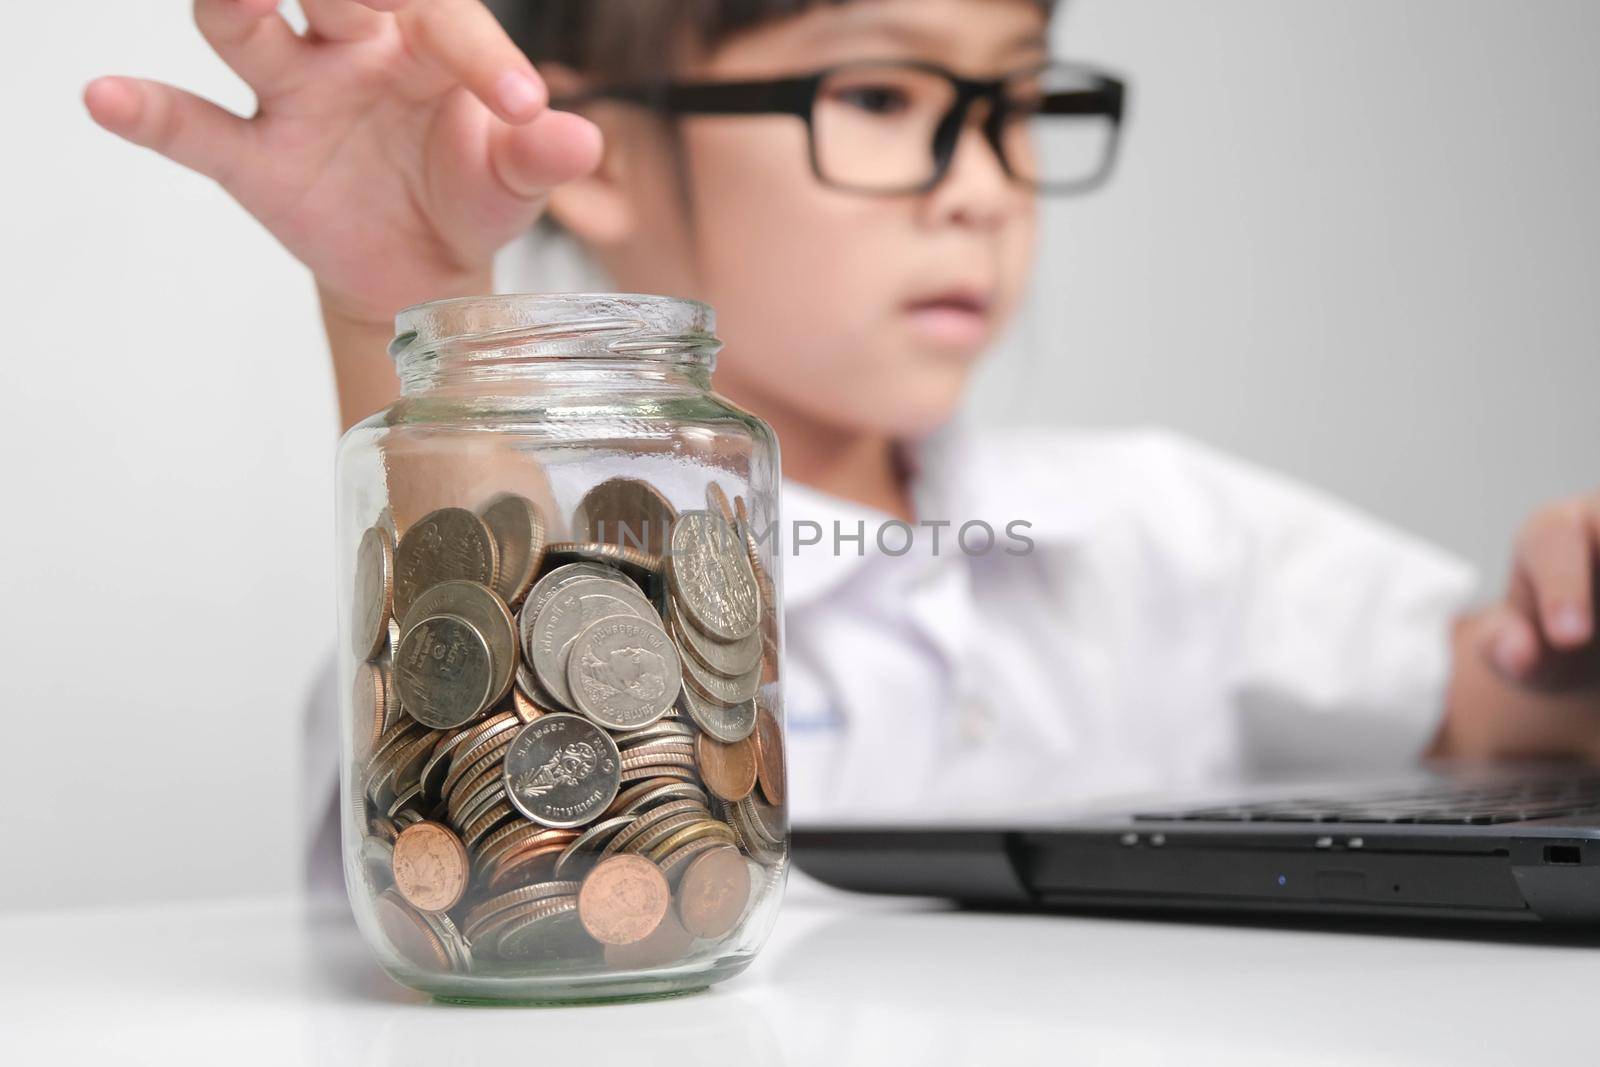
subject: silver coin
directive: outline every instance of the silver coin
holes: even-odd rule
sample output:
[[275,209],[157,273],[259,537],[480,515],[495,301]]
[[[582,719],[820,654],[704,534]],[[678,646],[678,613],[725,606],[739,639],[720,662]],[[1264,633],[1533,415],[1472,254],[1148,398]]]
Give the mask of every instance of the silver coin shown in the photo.
[[506,790],[513,805],[531,820],[553,828],[574,828],[590,822],[601,814],[616,796],[620,786],[620,756],[615,744],[602,728],[579,715],[558,713],[546,715],[523,727],[513,741],[504,758],[503,774]]
[[417,596],[427,588],[439,582],[458,579],[493,585],[497,568],[497,550],[489,529],[479,517],[466,509],[450,507],[431,512],[409,528],[401,538],[395,553],[394,614],[404,619]]
[[564,587],[584,578],[606,578],[631,583],[621,570],[588,561],[580,561],[555,567],[538,579],[525,599],[518,616],[518,626],[524,659],[531,662],[533,658],[533,630],[539,611]]
[[558,702],[544,690],[531,668],[524,662],[518,662],[515,684],[519,692],[541,710],[548,711],[559,708]]
[[573,528],[577,536],[596,542],[616,545],[659,556],[665,552],[676,511],[663,494],[646,482],[634,478],[615,477],[596,485],[583,496],[574,512]]
[[512,614],[500,596],[489,588],[476,582],[453,580],[435,584],[419,594],[401,624],[402,638],[414,622],[434,616],[449,615],[464,619],[484,637],[490,652],[494,682],[489,704],[497,703],[509,692],[513,682],[517,659],[517,638]]
[[481,517],[490,531],[498,552],[499,564],[495,590],[508,604],[518,603],[529,592],[542,560],[546,532],[544,523],[535,503],[517,494],[507,493],[496,497],[482,510]]
[[494,676],[491,655],[486,639],[466,619],[447,615],[419,620],[402,638],[398,653],[396,681],[404,710],[419,722],[439,730],[466,724],[483,710],[493,693]]
[[577,896],[555,897],[526,917],[509,924],[495,939],[494,952],[502,959],[514,962],[531,962],[543,959],[561,959],[582,955],[586,946],[593,945],[584,932],[577,916]]
[[686,684],[680,692],[678,704],[699,728],[714,739],[727,743],[738,742],[749,736],[756,726],[757,710],[753,699],[731,706],[725,706],[703,698]]
[[727,677],[738,677],[759,668],[763,646],[760,632],[754,632],[744,638],[730,642],[714,640],[683,620],[673,598],[668,601],[668,618],[672,635],[680,640],[680,645],[703,666],[712,671]]
[[674,705],[681,683],[679,656],[669,636],[655,620],[620,616],[596,620],[577,635],[568,654],[567,684],[578,709],[600,724],[614,730],[635,730],[657,721]]
[[567,667],[572,643],[583,629],[599,619],[616,615],[630,615],[659,624],[659,617],[636,587],[622,579],[604,578],[585,578],[565,584],[540,610],[531,629],[532,644],[529,657],[538,680],[563,708],[575,709],[576,705],[567,680]]
[[706,669],[690,655],[684,657],[682,663],[683,679],[686,687],[694,689],[697,694],[713,702],[729,706],[740,704],[753,698],[761,684],[761,670],[759,662],[756,668],[737,678],[728,678]]
[[658,740],[694,739],[695,730],[678,720],[664,718],[659,722],[636,730],[617,732],[613,735],[621,750],[632,746]]
[[633,815],[625,815],[603,820],[589,827],[580,835],[558,856],[552,872],[553,876],[559,878],[575,855],[584,851],[598,851],[606,841],[628,827],[635,820]]
[[736,641],[755,632],[760,619],[758,587],[744,546],[730,524],[710,511],[683,512],[673,526],[668,571],[669,582],[688,623],[723,641]]
[[387,624],[392,609],[394,564],[394,545],[389,532],[378,525],[366,530],[357,549],[351,620],[351,637],[353,649],[358,659],[367,660],[377,656],[382,649],[388,633]]
[[363,838],[358,850],[362,869],[367,879],[370,890],[375,893],[383,891],[393,885],[393,844],[383,839],[369,835]]

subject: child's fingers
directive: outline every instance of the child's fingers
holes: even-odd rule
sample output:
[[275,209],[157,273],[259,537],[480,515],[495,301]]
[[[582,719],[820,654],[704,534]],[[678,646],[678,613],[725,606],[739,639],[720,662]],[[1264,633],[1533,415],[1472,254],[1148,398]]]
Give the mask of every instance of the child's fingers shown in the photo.
[[393,20],[387,12],[399,7],[400,3],[360,3],[355,0],[301,0],[301,8],[311,34],[329,41],[349,41],[362,39],[374,35]]
[[1584,507],[1564,504],[1544,510],[1526,525],[1517,542],[1517,568],[1526,578],[1537,615],[1537,623],[1551,646],[1563,650],[1581,647],[1594,636],[1593,593],[1596,546]]
[[516,197],[532,200],[543,196],[555,186],[589,173],[599,164],[602,148],[600,131],[588,120],[570,113],[550,111],[531,124],[523,126],[500,126],[491,135],[489,149],[491,170],[506,191]]
[[503,120],[518,125],[532,120],[544,110],[549,96],[544,83],[520,49],[513,43],[481,0],[410,0],[397,15],[408,44],[415,53],[449,73]]
[[268,95],[280,88],[303,54],[304,43],[277,11],[277,0],[194,0],[194,17],[198,29],[220,58],[260,95]]
[[249,122],[193,94],[163,84],[124,77],[103,77],[88,84],[83,97],[91,116],[102,127],[134,143],[153,150],[186,167],[227,186],[248,152]]
[[1523,682],[1531,675],[1540,658],[1540,642],[1533,623],[1521,612],[1509,604],[1500,604],[1489,610],[1482,622],[1479,641],[1479,653],[1495,672],[1512,682]]

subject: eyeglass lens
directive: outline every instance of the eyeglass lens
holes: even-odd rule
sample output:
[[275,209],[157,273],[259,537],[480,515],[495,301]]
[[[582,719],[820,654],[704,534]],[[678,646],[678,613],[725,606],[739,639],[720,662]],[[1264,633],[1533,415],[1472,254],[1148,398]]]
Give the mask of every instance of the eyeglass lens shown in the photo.
[[[888,64],[852,66],[831,72],[819,87],[811,119],[818,170],[825,181],[850,188],[885,192],[925,187],[936,175],[939,164],[935,154],[936,132],[956,102],[956,86],[936,72]],[[1006,116],[999,140],[1007,163],[1015,177],[1044,188],[1069,188],[1093,181],[1107,164],[1115,134],[1110,118],[1051,109],[1063,94],[1092,92],[1095,87],[1089,76],[1070,67],[1052,66],[1008,82]]]

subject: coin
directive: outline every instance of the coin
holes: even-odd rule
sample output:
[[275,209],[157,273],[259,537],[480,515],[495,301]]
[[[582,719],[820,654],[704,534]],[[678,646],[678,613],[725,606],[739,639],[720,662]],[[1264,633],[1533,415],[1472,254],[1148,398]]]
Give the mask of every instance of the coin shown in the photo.
[[678,914],[686,930],[698,937],[715,938],[725,935],[737,925],[749,900],[751,885],[749,868],[736,848],[724,846],[703,853],[691,861],[685,869],[677,891]]
[[712,636],[728,641],[739,640],[756,630],[759,620],[759,594],[750,562],[732,527],[719,516],[704,511],[682,513],[673,525],[668,571],[669,583],[688,622]]
[[555,865],[555,872],[559,876],[581,851],[598,851],[605,842],[629,825],[635,817],[630,815],[604,819],[592,825],[570,843],[558,858]]
[[397,684],[404,709],[417,721],[439,729],[458,726],[474,718],[489,702],[494,681],[492,659],[486,640],[470,623],[460,617],[444,615],[419,620],[402,639],[397,660]]
[[665,618],[668,629],[676,642],[704,668],[723,676],[737,678],[759,667],[762,653],[762,641],[759,631],[733,642],[723,642],[710,637],[684,621],[675,603],[670,598]]
[[411,964],[425,970],[449,971],[452,961],[443,944],[423,918],[392,888],[380,894],[374,902],[374,913],[380,928],[394,951]]
[[736,843],[736,838],[729,826],[720,820],[707,817],[676,830],[658,842],[652,844],[646,854],[653,861],[658,861],[670,855],[690,842],[709,837],[719,839],[731,844]]
[[467,931],[469,937],[476,937],[479,931],[487,922],[511,909],[555,897],[576,895],[580,884],[575,881],[551,881],[526,886],[490,897],[469,909],[463,919],[462,925]]
[[701,730],[720,741],[732,743],[749,736],[755,726],[757,713],[754,701],[750,700],[731,706],[726,706],[705,698],[686,684],[680,692],[678,705]]
[[600,483],[589,490],[579,502],[573,516],[573,528],[579,537],[586,537],[591,541],[631,548],[648,555],[659,557],[665,552],[676,511],[668,500],[650,484],[634,478],[616,477]]
[[568,656],[567,685],[579,710],[602,725],[618,731],[642,728],[660,719],[674,704],[681,682],[679,658],[671,639],[657,623],[629,616],[605,617],[589,625],[574,639]]
[[755,788],[758,774],[754,740],[749,737],[734,743],[724,743],[702,734],[695,741],[696,756],[703,780],[714,795],[731,802],[745,798]]
[[509,604],[519,603],[530,589],[543,557],[545,538],[545,526],[535,503],[515,493],[505,493],[494,498],[482,511],[481,516],[495,543],[500,562],[494,590]]
[[654,863],[634,855],[614,855],[600,862],[584,879],[578,894],[578,916],[585,930],[601,944],[623,945],[635,943],[649,936],[660,924],[670,905],[671,892],[664,877]]
[[561,713],[546,715],[521,728],[506,755],[503,773],[511,802],[527,817],[546,826],[565,828],[582,826],[597,817],[610,803],[620,788],[620,756],[613,740],[599,727],[579,715]]
[[464,508],[447,507],[427,514],[406,531],[395,550],[393,608],[395,614],[403,619],[417,596],[427,588],[442,581],[459,579],[493,585],[497,569],[497,550],[489,529],[479,517]]
[[601,618],[632,615],[637,618],[657,622],[658,616],[633,586],[621,579],[585,578],[567,584],[552,596],[539,611],[531,629],[532,641],[530,656],[535,675],[545,691],[564,707],[571,709],[577,707],[566,677],[572,643],[584,628]]
[[622,570],[608,565],[585,560],[580,560],[552,567],[539,577],[531,589],[519,614],[519,624],[523,638],[524,652],[531,660],[531,648],[527,634],[539,612],[552,596],[566,585],[582,578],[596,577],[613,579],[628,583],[632,582]]
[[573,925],[571,918],[578,908],[577,899],[572,896],[562,896],[539,902],[531,912],[504,928],[495,940],[494,951],[502,959],[513,961],[528,961],[561,954],[560,950],[568,944]]
[[705,497],[708,510],[721,516],[725,521],[731,525],[735,522],[735,512],[725,491],[717,481],[709,481],[706,486]]
[[786,798],[786,768],[781,729],[776,719],[770,711],[762,707],[758,713],[754,736],[757,758],[758,780],[763,794],[772,805],[783,805]]
[[358,850],[363,872],[372,892],[380,892],[393,884],[393,844],[383,837],[369,834],[363,838]]
[[643,939],[628,945],[604,945],[604,960],[608,967],[620,970],[639,970],[671,964],[683,958],[688,952],[694,940],[693,935],[686,931],[672,910],[668,910],[655,931]]
[[387,624],[392,607],[394,587],[394,545],[388,530],[375,526],[364,532],[357,550],[351,628],[353,650],[358,659],[366,660],[378,655],[388,635]]
[[655,576],[663,566],[663,557],[638,551],[630,547],[600,542],[561,542],[548,545],[546,551],[549,558],[567,561],[585,561],[632,570],[645,577]]
[[364,662],[357,666],[352,688],[352,707],[359,723],[370,723],[371,741],[367,751],[375,751],[384,731],[387,719],[388,702],[386,681],[376,664]]
[[408,827],[400,833],[393,847],[394,886],[410,905],[424,912],[446,911],[459,902],[466,892],[470,871],[468,854],[461,840],[447,827],[436,822],[422,821]]
[[733,706],[751,699],[759,689],[761,676],[759,668],[737,678],[728,678],[707,670],[691,655],[683,658],[682,674],[685,685],[693,689],[702,697],[725,706]]
[[497,703],[511,690],[516,666],[517,642],[514,620],[504,601],[490,588],[475,582],[452,580],[435,584],[419,594],[402,622],[402,642],[405,633],[416,621],[433,616],[448,615],[464,619],[483,637],[488,647],[493,668],[493,688],[489,704]]

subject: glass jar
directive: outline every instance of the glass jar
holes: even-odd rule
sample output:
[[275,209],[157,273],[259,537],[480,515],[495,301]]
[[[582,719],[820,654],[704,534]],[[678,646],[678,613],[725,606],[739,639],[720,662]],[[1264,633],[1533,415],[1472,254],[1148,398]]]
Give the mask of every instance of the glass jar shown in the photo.
[[781,592],[777,542],[779,456],[771,429],[710,391],[717,342],[711,308],[653,295],[468,297],[403,310],[391,350],[402,385],[400,400],[348,432],[338,452],[338,546],[343,685],[342,833],[345,880],[359,926],[385,968],[402,983],[444,999],[555,1002],[673,994],[709,986],[746,968],[768,935],[782,893],[788,858],[781,682]]

